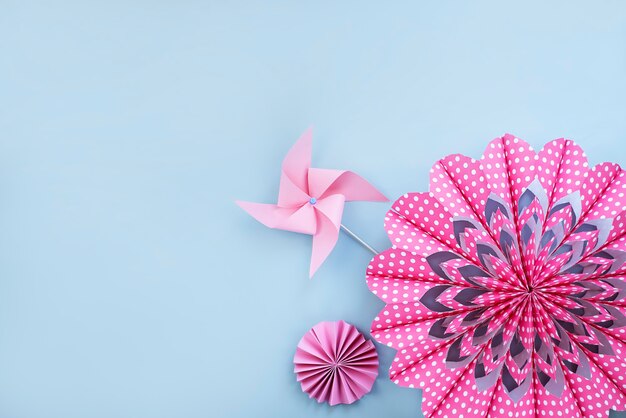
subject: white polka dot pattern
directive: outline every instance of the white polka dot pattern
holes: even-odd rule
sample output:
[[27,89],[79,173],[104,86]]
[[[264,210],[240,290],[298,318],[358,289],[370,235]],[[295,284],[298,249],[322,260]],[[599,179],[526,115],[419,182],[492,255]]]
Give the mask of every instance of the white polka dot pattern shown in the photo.
[[431,191],[448,210],[453,216],[472,216],[480,219],[484,212],[484,208],[489,192],[480,163],[468,157],[460,155],[452,155],[441,160],[432,167],[430,180]]
[[418,254],[427,255],[433,252],[454,248],[456,244],[452,238],[452,216],[430,193],[411,193],[403,196],[394,203],[393,210],[389,211],[385,219],[385,225],[389,238],[395,247]]
[[573,141],[561,138],[546,144],[542,150],[538,153],[537,164],[537,175],[544,189],[548,191],[549,202],[550,206],[562,198],[580,189],[582,184],[589,169],[587,158],[583,150],[576,144]]
[[481,165],[486,177],[489,188],[503,199],[515,210],[515,204],[518,200],[524,188],[534,180],[537,166],[537,157],[531,146],[524,141],[510,134],[506,135],[491,142],[485,151],[481,160]]
[[429,193],[408,193],[395,201],[384,222],[393,247],[374,257],[367,270],[368,288],[387,304],[372,323],[372,334],[376,340],[398,351],[388,373],[397,385],[423,389],[422,409],[426,417],[607,417],[609,409],[626,409],[626,174],[617,164],[605,163],[590,169],[583,150],[569,139],[552,140],[536,154],[526,142],[509,134],[491,141],[480,161],[454,154],[437,162],[431,170]]
[[582,210],[590,219],[607,218],[615,218],[623,209],[623,197],[626,190],[626,184],[624,180],[625,174],[619,165],[611,163],[602,163],[592,169],[589,173],[582,186],[581,194]]

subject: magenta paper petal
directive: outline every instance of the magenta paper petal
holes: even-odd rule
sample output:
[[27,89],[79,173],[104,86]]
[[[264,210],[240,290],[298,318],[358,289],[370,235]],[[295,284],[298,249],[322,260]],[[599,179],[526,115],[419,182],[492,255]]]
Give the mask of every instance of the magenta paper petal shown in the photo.
[[429,193],[408,193],[398,199],[386,216],[385,226],[393,247],[374,257],[367,269],[367,285],[386,305],[371,325],[374,339],[398,350],[389,377],[398,385],[423,389],[422,407],[425,417],[607,417],[610,409],[626,410],[626,174],[618,164],[602,163],[590,169],[583,150],[567,138],[548,142],[538,154],[523,140],[508,134],[491,142],[479,162],[459,154],[446,157],[433,166]]
[[367,340],[354,326],[343,321],[335,322],[322,322],[316,325],[302,337],[298,345],[294,359],[294,370],[304,392],[319,402],[326,402],[331,405],[342,404],[351,404],[362,397],[370,391],[378,374],[378,358],[374,345],[371,340]]

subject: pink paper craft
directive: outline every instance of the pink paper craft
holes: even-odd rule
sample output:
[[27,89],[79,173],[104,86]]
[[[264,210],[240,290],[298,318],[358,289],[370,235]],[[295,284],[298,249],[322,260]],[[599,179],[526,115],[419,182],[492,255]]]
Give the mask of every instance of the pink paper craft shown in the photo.
[[323,322],[317,324],[303,336],[298,345],[294,359],[294,370],[304,392],[319,402],[326,402],[331,405],[342,404],[350,404],[361,398],[370,391],[378,374],[379,361],[373,342],[366,339],[354,326],[343,321]]
[[311,168],[312,136],[312,129],[308,129],[293,146],[283,161],[278,200],[277,204],[267,204],[237,201],[236,203],[261,223],[267,227],[313,235],[312,255],[309,273],[311,277],[331,252],[337,241],[341,224],[344,202],[357,200],[366,201],[388,201],[388,199],[361,177],[349,171]]
[[393,246],[374,258],[366,270],[369,289],[387,304],[372,323],[372,336],[378,341],[398,350],[389,375],[397,385],[423,388],[422,408],[425,416],[504,417],[607,417],[609,409],[626,409],[626,174],[618,164],[601,163],[590,170],[583,150],[570,140],[560,139],[547,143],[538,154],[526,143],[510,134],[490,142],[480,162],[461,155],[451,155],[437,162],[431,170],[430,193],[407,193],[394,203],[384,223]]

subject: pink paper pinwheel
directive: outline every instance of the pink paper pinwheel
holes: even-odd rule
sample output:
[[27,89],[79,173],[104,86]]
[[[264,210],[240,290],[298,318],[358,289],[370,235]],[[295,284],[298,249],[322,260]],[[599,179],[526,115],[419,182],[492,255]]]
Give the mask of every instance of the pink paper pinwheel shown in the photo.
[[343,321],[335,322],[322,322],[316,325],[301,338],[294,359],[294,370],[304,392],[319,402],[327,402],[331,405],[342,404],[350,404],[361,398],[370,391],[378,374],[379,361],[373,342],[366,339],[354,326]]
[[387,304],[371,325],[374,339],[398,350],[389,376],[398,385],[423,388],[422,408],[425,416],[504,417],[607,417],[609,409],[626,409],[626,172],[615,163],[601,163],[590,170],[583,150],[570,140],[560,139],[547,143],[538,154],[526,142],[507,134],[489,144],[480,162],[458,154],[439,160],[431,170],[430,193],[408,193],[397,200],[387,214],[385,226],[393,246],[374,258],[367,269],[367,283],[371,290]]
[[311,277],[335,247],[341,225],[344,202],[357,200],[370,201],[387,201],[387,199],[363,178],[349,171],[311,168],[312,130],[308,129],[300,138],[291,149],[283,161],[278,200],[277,204],[267,204],[237,201],[238,205],[267,227],[313,235],[313,243],[310,267]]

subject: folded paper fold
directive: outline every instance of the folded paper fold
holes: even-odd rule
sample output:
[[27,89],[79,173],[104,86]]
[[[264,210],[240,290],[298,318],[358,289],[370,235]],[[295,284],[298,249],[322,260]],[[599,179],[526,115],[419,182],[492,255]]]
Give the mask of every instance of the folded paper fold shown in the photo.
[[343,321],[323,322],[316,325],[304,335],[298,344],[294,358],[294,371],[303,391],[319,402],[326,402],[331,405],[342,404],[350,404],[361,398],[370,391],[378,374],[378,357],[373,342],[366,339],[354,326]]

